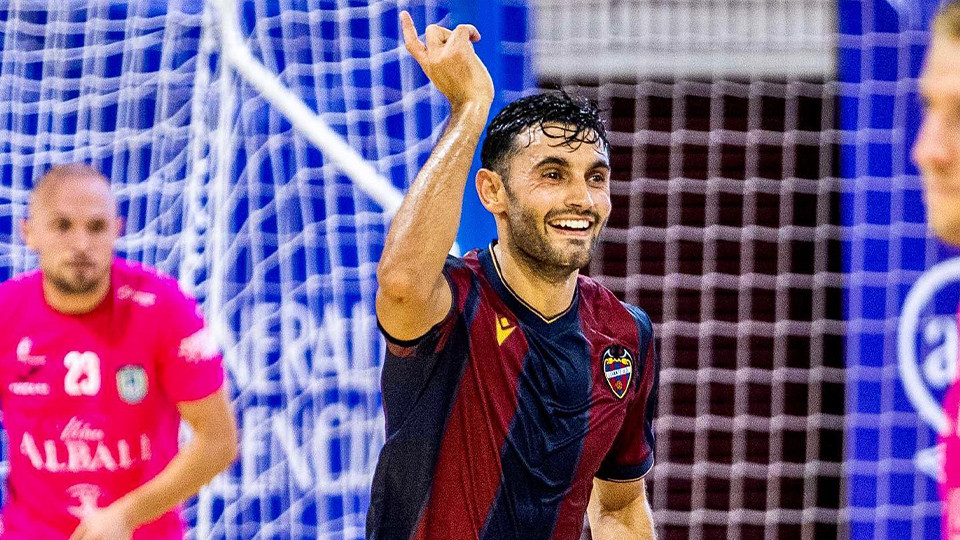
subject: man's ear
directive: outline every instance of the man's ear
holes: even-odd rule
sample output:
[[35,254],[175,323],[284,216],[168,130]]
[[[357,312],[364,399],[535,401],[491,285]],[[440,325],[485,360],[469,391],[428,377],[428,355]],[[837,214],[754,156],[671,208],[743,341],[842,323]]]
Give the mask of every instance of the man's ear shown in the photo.
[[486,209],[495,215],[506,212],[507,207],[506,194],[506,189],[500,174],[490,169],[482,168],[476,172],[476,186],[477,192],[482,203]]
[[20,231],[23,239],[25,243],[30,249],[35,251],[32,241],[31,229],[29,219],[25,218],[20,221]]

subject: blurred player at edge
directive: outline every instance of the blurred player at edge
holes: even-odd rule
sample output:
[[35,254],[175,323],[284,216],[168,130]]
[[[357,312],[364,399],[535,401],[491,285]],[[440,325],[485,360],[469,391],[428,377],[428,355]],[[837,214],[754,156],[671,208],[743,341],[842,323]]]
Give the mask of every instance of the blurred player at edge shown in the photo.
[[[919,135],[913,149],[914,160],[919,166],[922,173],[928,220],[935,234],[947,243],[960,246],[960,0],[952,0],[942,7],[933,23],[933,35],[919,83],[920,92],[926,107]],[[960,382],[956,381],[945,397],[944,409],[948,419],[948,431],[940,435],[944,446],[944,467],[940,491],[943,502],[943,538],[960,540],[960,424],[958,420],[960,405]]]
[[482,152],[483,167],[475,178],[482,203],[495,217],[499,240],[459,258],[446,257],[455,239],[468,171],[493,99],[493,83],[471,44],[481,38],[475,28],[465,24],[451,30],[430,24],[421,43],[408,13],[400,16],[406,47],[452,107],[449,123],[393,220],[378,269],[377,314],[388,343],[382,382],[388,436],[374,475],[367,534],[370,539],[471,539],[576,540],[588,512],[594,539],[652,539],[654,532],[643,477],[653,465],[653,423],[657,372],[650,318],[640,309],[623,303],[592,279],[579,276],[611,211],[608,146],[602,121],[592,105],[561,93],[533,96],[510,103],[490,124]]
[[[68,538],[72,540],[183,539],[183,527],[177,506],[229,465],[237,454],[236,420],[224,389],[224,374],[219,349],[211,339],[195,301],[182,294],[175,281],[147,267],[116,258],[113,249],[122,225],[107,178],[88,166],[75,164],[51,168],[34,187],[22,231],[28,246],[38,254],[41,269],[20,275],[0,285],[0,379],[0,400],[9,441],[10,467],[3,517],[3,540]],[[178,452],[178,434],[181,417],[189,423],[194,435],[191,442]]]

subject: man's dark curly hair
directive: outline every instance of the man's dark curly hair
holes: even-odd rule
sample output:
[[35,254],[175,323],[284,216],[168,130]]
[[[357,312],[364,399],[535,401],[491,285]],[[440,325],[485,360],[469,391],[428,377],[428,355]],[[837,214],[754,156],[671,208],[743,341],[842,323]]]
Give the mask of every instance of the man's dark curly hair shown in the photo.
[[[549,138],[557,139],[556,145],[600,144],[603,149],[608,149],[608,142],[604,125],[597,108],[585,98],[572,96],[562,91],[527,96],[512,102],[502,109],[493,119],[487,129],[487,134],[481,150],[481,161],[482,167],[496,172],[506,179],[508,172],[507,161],[516,149],[514,144],[517,136],[531,127],[537,127]],[[546,124],[552,124],[549,129],[545,129]]]

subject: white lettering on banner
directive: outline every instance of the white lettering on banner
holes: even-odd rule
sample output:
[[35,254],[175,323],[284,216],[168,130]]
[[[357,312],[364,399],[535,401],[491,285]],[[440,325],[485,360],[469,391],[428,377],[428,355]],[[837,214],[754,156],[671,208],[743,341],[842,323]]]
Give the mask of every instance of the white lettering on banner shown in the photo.
[[958,341],[957,322],[956,316],[934,316],[924,324],[922,331],[923,341],[925,345],[932,348],[922,361],[922,372],[927,383],[932,387],[938,389],[945,389],[956,378]]
[[8,389],[15,395],[25,396],[40,395],[50,395],[50,388],[47,383],[25,382],[13,382],[8,385]]
[[[921,419],[940,433],[946,433],[954,427],[956,420],[948,418],[943,408],[940,397],[930,390],[942,391],[954,380],[957,372],[957,359],[958,339],[955,313],[929,316],[931,311],[936,312],[937,300],[944,291],[955,287],[960,280],[960,257],[941,262],[928,269],[918,278],[905,297],[897,329],[897,360],[900,380],[908,398],[916,409]],[[930,463],[929,449],[920,449],[914,458],[918,468],[930,474],[935,469],[926,465]]]
[[382,358],[382,341],[377,330],[375,317],[359,304],[353,306],[351,318],[345,319],[334,306],[325,307],[322,320],[318,323],[315,313],[300,303],[291,302],[283,305],[263,303],[241,312],[239,326],[247,330],[240,337],[239,341],[230,336],[224,338],[226,364],[239,387],[253,393],[272,393],[294,391],[318,384],[328,388],[332,383],[342,390],[355,390],[379,394],[379,375],[378,358]]
[[[298,425],[289,412],[262,406],[249,407],[243,410],[241,427],[240,477],[223,475],[211,485],[211,490],[226,497],[239,492],[248,497],[261,497],[265,493],[287,493],[292,485],[303,491],[314,490],[323,495],[341,495],[346,492],[368,493],[376,461],[384,442],[384,428],[382,412],[349,407],[336,403],[324,407]],[[336,459],[332,453],[334,448],[339,448]]]
[[149,437],[144,434],[140,435],[138,454],[133,455],[131,441],[120,439],[114,444],[109,444],[99,439],[87,437],[81,439],[45,440],[39,446],[34,436],[25,432],[19,445],[20,453],[27,457],[35,469],[51,472],[90,472],[128,470],[139,461],[149,461],[151,453]]

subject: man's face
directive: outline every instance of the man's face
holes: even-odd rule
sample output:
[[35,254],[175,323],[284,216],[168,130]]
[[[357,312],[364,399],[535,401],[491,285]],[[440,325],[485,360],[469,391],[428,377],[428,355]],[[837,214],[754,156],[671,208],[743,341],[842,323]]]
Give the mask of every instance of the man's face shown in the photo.
[[116,212],[115,202],[107,184],[102,178],[83,176],[84,177],[50,179],[33,194],[29,217],[24,224],[24,233],[28,246],[37,253],[45,281],[64,294],[81,295],[93,292],[109,278],[114,246],[121,227]]
[[559,125],[547,125],[545,133],[538,128],[532,128],[518,135],[515,143],[515,152],[509,160],[506,183],[507,203],[506,217],[510,238],[525,259],[548,277],[561,278],[586,265],[590,260],[593,248],[611,210],[608,154],[599,141],[594,144],[575,143],[571,145],[563,143],[564,128]]
[[935,233],[946,242],[960,245],[960,40],[935,32],[920,81],[920,92],[926,104],[926,110],[918,137],[913,149],[913,158],[922,171],[928,220]]

